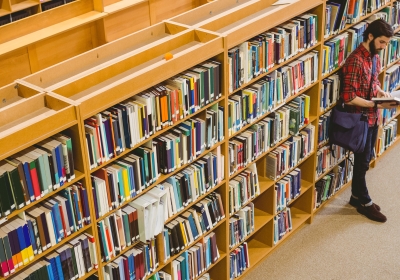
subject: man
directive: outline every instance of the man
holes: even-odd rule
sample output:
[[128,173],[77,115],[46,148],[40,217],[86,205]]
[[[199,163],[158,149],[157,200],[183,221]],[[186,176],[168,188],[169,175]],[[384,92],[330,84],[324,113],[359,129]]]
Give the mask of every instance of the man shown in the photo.
[[[393,34],[392,27],[386,22],[379,19],[369,24],[363,35],[363,42],[348,57],[343,67],[343,89],[341,96],[347,106],[345,106],[347,111],[355,113],[366,112],[368,116],[368,122],[369,126],[365,148],[363,152],[354,154],[354,163],[352,185],[352,194],[349,202],[352,206],[357,207],[357,211],[361,214],[374,221],[383,222],[387,220],[386,216],[380,212],[380,207],[371,201],[368,191],[365,178],[376,141],[378,128],[377,124],[378,118],[377,108],[392,108],[395,104],[386,104],[378,105],[374,102],[368,99],[368,94],[372,80],[370,98],[377,97],[386,97],[391,96],[382,90],[378,78],[381,67],[378,52],[387,46]],[[372,67],[375,66],[374,74],[372,78]]]

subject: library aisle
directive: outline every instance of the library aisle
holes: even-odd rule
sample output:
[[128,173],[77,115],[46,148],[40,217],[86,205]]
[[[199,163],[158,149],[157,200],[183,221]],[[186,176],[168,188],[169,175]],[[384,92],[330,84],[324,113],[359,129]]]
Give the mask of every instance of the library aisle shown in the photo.
[[336,196],[316,215],[312,224],[306,224],[297,234],[293,235],[266,259],[260,263],[244,277],[245,280],[256,279],[308,279],[354,279],[400,279],[400,268],[398,264],[400,243],[400,212],[397,208],[399,195],[400,181],[396,178],[399,171],[399,164],[400,144],[393,147],[392,151],[379,159],[379,163],[367,173],[367,181],[371,197],[382,208],[382,212],[387,216],[388,221],[383,224],[371,221],[357,212],[358,211],[347,203],[351,193],[351,188],[346,188],[343,192]]

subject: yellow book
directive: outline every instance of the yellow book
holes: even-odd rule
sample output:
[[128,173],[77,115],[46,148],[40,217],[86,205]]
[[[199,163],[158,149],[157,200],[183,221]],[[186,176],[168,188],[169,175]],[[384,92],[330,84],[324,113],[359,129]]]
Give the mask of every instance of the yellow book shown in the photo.
[[128,170],[126,168],[122,168],[122,175],[123,179],[124,189],[126,200],[130,199],[130,189],[129,185]]
[[184,244],[188,244],[189,243],[187,238],[186,233],[184,229],[184,225],[180,222],[179,223],[182,233],[184,241]]
[[309,122],[309,118],[310,102],[310,96],[306,95],[304,95],[304,112],[305,124],[308,124]]

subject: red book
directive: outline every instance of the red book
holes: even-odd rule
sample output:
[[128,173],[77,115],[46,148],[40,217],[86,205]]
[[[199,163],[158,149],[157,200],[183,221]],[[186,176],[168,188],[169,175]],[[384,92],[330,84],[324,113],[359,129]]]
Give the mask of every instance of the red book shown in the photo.
[[135,271],[136,280],[137,279],[141,279],[142,277],[140,275],[140,258],[139,254],[135,255],[134,255]]
[[143,278],[145,274],[144,267],[145,259],[143,250],[140,254],[140,263],[139,261],[140,269],[140,277],[139,279]]
[[129,268],[128,259],[126,257],[122,256],[123,260],[124,268],[125,280],[129,280],[130,279]]
[[32,181],[34,194],[36,199],[37,200],[41,198],[41,193],[38,176],[35,161],[33,160],[29,163],[29,167]]
[[110,231],[108,227],[105,227],[106,237],[107,241],[107,245],[109,249],[109,254],[111,259],[114,255],[113,252],[113,248],[111,242],[111,236]]
[[[2,235],[0,238],[0,263],[1,261],[0,270],[0,275],[4,277],[8,276],[9,274],[9,270],[7,262],[6,254],[5,253],[5,249],[3,244]],[[5,234],[4,235],[5,237]]]
[[66,237],[68,236],[65,222],[63,213],[63,209],[61,203],[59,205],[59,209],[61,218],[62,226],[63,226],[64,236]]

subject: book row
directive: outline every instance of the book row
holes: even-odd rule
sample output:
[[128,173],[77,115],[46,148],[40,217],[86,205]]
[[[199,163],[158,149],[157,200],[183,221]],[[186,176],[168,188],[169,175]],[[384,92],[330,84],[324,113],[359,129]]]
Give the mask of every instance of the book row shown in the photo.
[[0,199],[1,217],[5,217],[15,210],[20,209],[34,201],[38,200],[47,194],[52,192],[75,178],[74,162],[71,139],[67,136],[60,134],[56,135],[40,142],[35,145],[20,152],[0,162],[0,188],[1,192]]
[[400,84],[400,66],[396,64],[386,69],[384,79],[384,90],[388,92],[391,92],[397,89],[397,88]]
[[338,101],[340,97],[340,84],[339,75],[337,74],[333,74],[327,78],[323,79],[321,84],[320,99],[320,112],[324,112],[325,111]]
[[220,257],[220,253],[219,253],[216,239],[216,235],[213,231],[188,250],[181,253],[181,255],[172,261],[171,269],[172,279],[177,280],[192,280],[197,279],[198,276],[206,270],[213,264],[217,262]]
[[[66,244],[58,248],[52,253],[41,259],[37,262],[17,275],[12,279],[47,279],[51,280],[56,279],[77,279],[82,277],[93,269],[97,269],[98,265],[97,260],[94,237],[87,233],[84,233],[71,240]],[[3,261],[4,253],[1,249],[7,248],[8,244],[7,238],[3,237],[0,243],[0,256],[1,260],[2,276],[5,277],[14,272],[17,267],[13,265],[13,261],[7,259]],[[8,248],[5,251],[7,256]]]
[[387,63],[389,63],[389,64],[399,59],[400,57],[400,33],[395,33],[393,37],[391,37],[389,43],[387,47]]
[[301,137],[303,140],[303,136],[307,135],[312,126],[311,124],[302,131],[299,132],[300,127],[310,120],[305,118],[306,113],[305,112],[309,110],[310,97],[306,95],[302,95],[283,107],[276,111],[270,114],[264,119],[253,125],[245,131],[229,140],[229,151],[230,175],[244,168],[251,162],[259,157],[266,152],[277,143],[290,135],[297,135],[296,138]]
[[398,120],[397,119],[393,119],[393,120],[383,127],[382,130],[381,134],[377,137],[376,153],[378,156],[380,155],[393,144],[397,137]]
[[238,277],[244,273],[244,271],[250,267],[250,263],[249,252],[248,244],[249,243],[245,242],[244,243],[230,253],[230,272],[229,276],[231,280]]
[[[171,217],[180,211],[190,203],[196,201],[198,197],[208,192],[217,185],[224,180],[224,173],[223,169],[224,157],[221,153],[221,149],[219,145],[213,152],[206,155],[178,173],[168,178],[162,183],[153,188],[144,195],[149,201],[152,197],[161,198],[167,210],[165,214],[167,217]],[[121,205],[140,194],[141,190],[137,191],[134,187],[132,178],[135,173],[129,173],[120,166],[115,166],[125,172],[116,174],[113,172],[115,168],[107,168],[96,171],[92,177],[92,183],[95,200],[96,217],[98,218],[103,216],[112,210],[117,208]],[[117,160],[116,164],[120,163]]]
[[[126,252],[111,262],[102,267],[103,273],[105,279],[113,280],[128,279],[147,279],[148,275],[152,274],[159,265],[159,262],[157,252],[157,241],[153,239],[146,242],[141,242],[137,244],[131,249]],[[160,279],[155,277],[154,279]]]
[[[239,131],[244,125],[252,123],[266,114],[275,110],[283,105],[288,97],[295,95],[302,89],[307,88],[317,80],[318,58],[318,52],[314,51],[301,58],[310,58],[304,62],[295,61],[286,66],[272,72],[263,79],[258,81],[252,85],[229,97],[228,104],[228,126],[229,136]],[[302,66],[298,70],[296,66]]]
[[400,21],[400,1],[394,1],[391,6],[388,7],[388,23],[394,28],[392,29],[396,29],[399,27]]
[[275,189],[274,196],[275,194],[276,210],[278,212],[284,210],[290,203],[291,201],[300,196],[301,192],[301,169],[296,168],[277,182],[274,187]]
[[318,147],[321,147],[328,142],[329,138],[329,132],[330,116],[332,111],[327,111],[327,112],[319,117],[318,126]]
[[[221,153],[221,149],[219,145],[214,151],[207,154],[195,162],[178,173],[168,178],[162,183],[153,188],[144,195],[148,200],[152,197],[161,198],[166,209],[165,215],[169,218],[179,212],[191,202],[196,201],[198,197],[208,192],[217,185],[224,179],[224,157]],[[145,189],[136,187],[140,184],[140,176],[134,176],[139,173],[137,165],[138,161],[134,162],[128,156],[120,160],[116,161],[114,165],[96,171],[92,177],[92,187],[94,195],[96,218],[100,218],[109,212],[135,197]],[[152,180],[153,183],[157,180]]]
[[276,216],[275,214],[273,221],[274,231],[273,243],[276,244],[288,233],[292,230],[292,225],[291,208],[287,207],[280,212],[278,212]]
[[128,148],[132,148],[157,132],[163,130],[184,118],[195,113],[202,108],[221,97],[220,74],[220,63],[215,61],[209,61],[196,66],[177,76],[167,80],[163,83],[118,104],[85,120],[85,130],[86,142],[90,155],[90,167],[94,168],[116,156]]
[[338,191],[339,191],[344,184],[350,181],[352,176],[349,173],[349,168],[352,168],[351,164],[347,161],[343,161],[343,162],[333,168],[333,170],[318,181],[315,186],[315,200],[314,209],[318,208],[322,203],[334,195]]
[[[173,171],[182,164],[188,163],[195,159],[200,154],[210,147],[224,139],[223,125],[224,111],[223,107],[216,105],[214,107],[206,111],[206,119],[204,120],[199,118],[191,119],[181,123],[176,127],[138,148],[134,150],[134,154],[141,155],[145,149],[153,149],[158,146],[157,159],[158,164],[157,169],[159,173],[167,174]],[[93,169],[98,164],[92,164],[96,162],[96,157],[98,160],[99,151],[98,146],[94,142],[88,147],[89,155],[91,159],[91,166]],[[107,161],[111,158],[110,156]]]
[[10,247],[13,258],[13,264],[15,268],[21,267],[27,264],[34,259],[34,256],[39,254],[54,246],[73,233],[79,230],[90,223],[90,216],[86,190],[80,186],[74,185],[65,189],[58,195],[50,199],[44,201],[40,204],[28,209],[24,214],[25,219],[17,218],[10,221],[0,227],[2,239],[6,236],[10,242]]
[[225,218],[225,215],[221,197],[218,193],[214,192],[202,200],[187,211],[165,225],[163,232],[164,252],[164,261],[167,261],[169,258],[178,254],[186,247],[192,245],[199,237],[204,236],[207,232],[211,230],[216,226],[218,222]]
[[258,174],[256,165],[254,163],[250,165],[238,175],[229,181],[229,212],[231,216],[238,211],[245,205],[260,194],[260,188]]
[[292,168],[296,166],[300,161],[311,153],[314,149],[314,143],[315,127],[311,124],[303,129],[299,135],[290,137],[290,138],[271,152],[267,154],[266,159],[266,176],[272,180],[276,180],[288,172]]
[[229,92],[232,92],[244,84],[248,83],[254,78],[266,72],[276,64],[284,62],[305,49],[317,44],[317,15],[308,13],[294,18],[289,21],[282,24],[243,43],[238,46],[233,48],[228,51],[229,82]]
[[395,106],[394,108],[388,109],[384,109],[378,110],[379,118],[379,124],[381,125],[385,125],[389,123],[396,115],[397,113],[397,109]]
[[340,161],[345,158],[346,154],[346,150],[345,149],[341,147],[336,145],[332,145],[332,151],[330,145],[323,147],[317,151],[316,155],[317,159],[316,170],[315,178],[317,179],[325,172],[330,169],[334,166]]
[[232,248],[237,245],[244,241],[255,229],[254,220],[254,204],[250,202],[231,217],[229,221],[229,248]]

